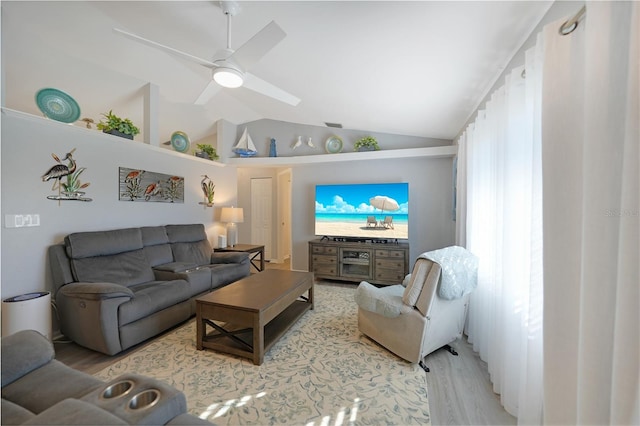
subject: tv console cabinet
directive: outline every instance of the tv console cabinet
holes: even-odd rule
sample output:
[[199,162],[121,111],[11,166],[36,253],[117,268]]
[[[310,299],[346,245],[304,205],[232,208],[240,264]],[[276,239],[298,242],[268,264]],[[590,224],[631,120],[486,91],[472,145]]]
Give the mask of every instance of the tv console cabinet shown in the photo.
[[315,278],[359,282],[364,280],[373,284],[390,285],[400,284],[409,271],[409,243],[387,243],[357,242],[322,240],[311,240],[309,244],[309,271],[314,272]]

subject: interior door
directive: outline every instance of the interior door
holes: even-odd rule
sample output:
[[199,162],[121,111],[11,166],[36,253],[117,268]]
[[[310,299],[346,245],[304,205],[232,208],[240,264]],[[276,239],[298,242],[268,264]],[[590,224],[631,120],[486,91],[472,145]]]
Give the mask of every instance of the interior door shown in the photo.
[[278,182],[277,197],[278,201],[277,206],[278,223],[276,228],[277,230],[277,250],[278,252],[277,261],[282,262],[291,257],[291,181],[291,169],[287,169],[279,172],[277,178]]
[[271,260],[273,251],[272,243],[273,225],[273,197],[272,178],[251,178],[251,244],[265,245],[265,259]]

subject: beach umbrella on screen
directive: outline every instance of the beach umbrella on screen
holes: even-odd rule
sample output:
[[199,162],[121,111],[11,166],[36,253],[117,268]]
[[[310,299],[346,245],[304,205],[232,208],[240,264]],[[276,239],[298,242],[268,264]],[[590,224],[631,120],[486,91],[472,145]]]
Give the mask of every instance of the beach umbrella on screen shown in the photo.
[[372,207],[381,209],[382,212],[387,211],[397,211],[400,207],[397,201],[387,196],[378,195],[371,198],[370,197],[369,202]]

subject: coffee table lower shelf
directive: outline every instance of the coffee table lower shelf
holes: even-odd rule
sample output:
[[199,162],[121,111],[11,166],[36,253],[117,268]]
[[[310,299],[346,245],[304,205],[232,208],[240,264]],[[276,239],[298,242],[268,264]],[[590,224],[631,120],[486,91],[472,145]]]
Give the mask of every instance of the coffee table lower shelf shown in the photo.
[[[254,329],[245,325],[227,323],[222,326],[217,325],[217,329],[222,327],[223,331],[216,330],[215,322],[208,319],[203,319],[203,326],[205,333],[202,339],[201,347],[248,358],[254,360],[255,365],[256,355],[254,345]],[[293,301],[293,303],[264,326],[264,347],[258,349],[258,356],[260,359],[260,364],[263,356],[273,345],[276,341],[290,329],[296,321],[312,308],[312,304],[307,301]],[[210,332],[205,331],[210,327],[215,329]],[[261,349],[263,353],[259,353]]]

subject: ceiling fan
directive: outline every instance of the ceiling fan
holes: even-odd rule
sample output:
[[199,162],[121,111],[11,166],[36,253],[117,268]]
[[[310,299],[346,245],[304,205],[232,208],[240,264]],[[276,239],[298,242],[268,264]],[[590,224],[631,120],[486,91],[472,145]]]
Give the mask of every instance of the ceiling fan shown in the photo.
[[212,79],[194,103],[203,106],[223,87],[229,88],[244,87],[285,103],[295,106],[300,102],[299,98],[247,72],[256,63],[285,37],[286,33],[273,20],[266,26],[236,50],[231,49],[230,43],[231,27],[231,18],[241,10],[237,2],[231,1],[221,1],[220,5],[227,18],[227,47],[217,52],[211,61],[203,59],[117,28],[112,30],[134,40],[177,56],[200,64],[212,70]]

